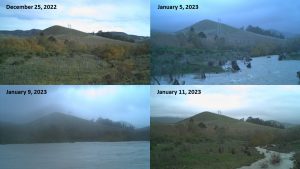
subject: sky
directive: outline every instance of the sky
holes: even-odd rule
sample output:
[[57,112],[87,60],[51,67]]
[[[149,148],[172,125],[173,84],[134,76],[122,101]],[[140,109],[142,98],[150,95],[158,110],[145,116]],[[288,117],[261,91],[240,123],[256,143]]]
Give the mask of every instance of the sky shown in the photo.
[[[37,29],[44,29],[54,25],[58,25],[67,27],[70,24],[72,28],[86,32],[98,32],[99,30],[106,31],[120,31],[136,35],[149,36],[150,32],[150,0],[123,0],[121,1],[113,0],[38,0],[22,1],[24,0],[0,0],[0,19],[1,21],[0,30],[29,30],[34,28]],[[16,10],[6,9],[6,5],[36,5],[34,4],[49,5],[53,4],[58,6],[56,10]]]
[[[75,116],[89,120],[95,120],[100,117],[104,118],[108,118],[114,121],[123,121],[131,123],[136,127],[144,127],[150,125],[150,97],[149,99],[150,91],[150,87],[141,85],[137,86],[133,86],[125,85],[121,86],[113,85],[105,85],[103,86],[0,86],[0,121],[19,123],[26,123],[53,112],[59,112]],[[35,90],[40,89],[47,90],[47,95],[7,95],[5,90]]]
[[[300,86],[294,85],[259,85],[255,86],[247,85],[205,85],[203,86],[200,85],[196,86],[151,86],[151,116],[156,117],[170,116],[171,117],[190,117],[201,112],[208,111],[215,113],[219,111],[224,115],[237,119],[248,118],[249,116],[261,118],[265,120],[274,120],[287,123],[296,124],[300,124]],[[197,89],[201,90],[202,94],[192,95],[158,95],[157,90],[179,90],[181,89],[188,90]]]
[[[202,20],[207,19],[218,21],[218,18],[223,23],[233,26],[237,28],[250,25],[257,26],[267,29],[274,29],[285,33],[300,34],[300,0],[226,0],[156,0],[151,0],[151,29],[164,32],[172,32],[180,30]],[[176,11],[172,10],[158,10],[157,5],[180,5],[178,4],[187,5],[199,5],[199,10],[180,10]]]

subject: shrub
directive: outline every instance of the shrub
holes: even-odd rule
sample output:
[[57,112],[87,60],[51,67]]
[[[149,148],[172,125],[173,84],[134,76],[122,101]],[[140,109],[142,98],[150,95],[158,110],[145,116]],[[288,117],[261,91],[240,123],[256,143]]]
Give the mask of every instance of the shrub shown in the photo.
[[27,60],[33,57],[31,56],[33,55],[28,54],[23,57]]
[[198,125],[198,127],[203,128],[207,128],[205,124],[202,122],[201,121]]
[[113,45],[107,45],[103,47],[101,46],[97,47],[91,52],[94,54],[99,57],[103,59],[114,60],[120,60],[124,57],[126,52],[125,47]]
[[232,148],[231,150],[231,154],[235,154],[236,153],[235,148]]
[[278,153],[273,153],[271,156],[270,162],[272,163],[270,164],[276,165],[274,164],[279,164],[281,160],[280,154]]
[[219,146],[218,151],[221,155],[224,151],[224,147],[223,146]]
[[300,168],[300,154],[298,151],[294,156],[295,162],[294,160],[295,166],[296,169]]
[[143,55],[150,54],[150,45],[147,43],[140,43],[142,44],[138,44],[135,48],[131,49],[133,50],[132,54],[133,52],[133,55],[137,56],[139,55]]

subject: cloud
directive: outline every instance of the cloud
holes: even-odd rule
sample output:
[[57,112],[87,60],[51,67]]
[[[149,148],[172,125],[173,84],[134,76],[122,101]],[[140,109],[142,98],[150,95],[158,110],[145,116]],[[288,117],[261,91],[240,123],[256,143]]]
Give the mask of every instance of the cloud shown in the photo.
[[[53,10],[7,10],[4,8],[0,8],[0,18],[2,22],[0,26],[0,30],[12,30],[19,29],[23,30],[36,28],[37,29],[44,29],[57,24],[64,26],[71,24],[73,27],[85,32],[91,32],[98,31],[101,29],[105,31],[122,31],[131,34],[149,36],[150,34],[150,4],[149,0],[114,1],[106,0],[98,1],[94,0],[64,1],[53,0],[48,2],[32,1],[25,3],[28,5],[41,4],[42,6],[45,4],[53,4],[57,5],[57,9]],[[20,5],[24,5],[24,1],[13,1],[15,2],[5,1],[0,3],[2,7],[8,4]],[[14,19],[14,23],[10,21]]]
[[[217,112],[220,111],[225,115],[238,119],[242,118],[246,118],[250,116],[255,117],[259,117],[268,120],[276,120],[284,122],[296,123],[300,123],[300,119],[297,112],[300,110],[300,105],[298,104],[300,95],[300,87],[295,85],[287,86],[260,85],[258,86],[242,85],[203,86],[197,85],[199,86],[155,86],[151,88],[151,116],[166,116],[189,117],[198,113],[205,111]],[[202,91],[202,94],[198,95],[157,95],[157,90],[184,90],[194,89],[198,89]]]

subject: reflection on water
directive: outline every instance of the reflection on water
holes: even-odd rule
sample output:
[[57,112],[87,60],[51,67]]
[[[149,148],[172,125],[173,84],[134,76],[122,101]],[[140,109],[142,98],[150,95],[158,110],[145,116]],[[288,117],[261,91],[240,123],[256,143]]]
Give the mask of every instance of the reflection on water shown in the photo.
[[[265,57],[258,57],[254,58],[251,62],[251,68],[247,68],[243,61],[238,61],[238,64],[241,70],[235,73],[228,72],[217,74],[207,74],[205,79],[198,79],[199,75],[193,74],[187,74],[181,77],[180,77],[179,81],[182,83],[184,80],[185,84],[267,84],[291,84],[289,85],[299,84],[299,80],[297,77],[297,72],[300,71],[300,61],[296,60],[289,60],[279,61],[277,55],[273,56]],[[168,77],[164,77],[159,79],[161,84],[168,84]]]
[[0,168],[7,169],[128,169],[150,169],[150,151],[149,142],[87,142],[85,143],[64,143],[42,144],[18,144],[0,145]]

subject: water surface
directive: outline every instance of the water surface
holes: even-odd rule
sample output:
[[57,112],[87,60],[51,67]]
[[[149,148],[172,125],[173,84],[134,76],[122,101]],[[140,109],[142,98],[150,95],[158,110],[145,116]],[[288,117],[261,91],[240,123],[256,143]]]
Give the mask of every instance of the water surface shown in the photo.
[[[256,147],[256,148],[259,153],[264,154],[265,158],[257,161],[253,163],[249,166],[245,166],[237,169],[257,169],[261,168],[262,163],[266,164],[266,168],[264,169],[288,169],[293,168],[294,164],[292,158],[294,155],[294,153],[293,152],[289,153],[280,153],[273,151],[269,151],[265,149],[258,147]],[[279,154],[281,159],[280,163],[274,165],[270,163],[271,157],[271,156],[274,152],[275,153]]]
[[[247,68],[243,61],[239,61],[237,62],[241,70],[235,73],[229,72],[222,73],[216,74],[206,74],[206,79],[198,79],[199,75],[195,74],[185,74],[179,78],[179,82],[192,85],[195,84],[229,84],[227,85],[235,84],[239,85],[243,84],[248,85],[246,84],[253,85],[283,85],[288,84],[292,85],[299,84],[299,78],[297,78],[297,72],[300,71],[300,60],[287,60],[279,61],[277,54],[272,56],[256,57],[251,62],[251,68]],[[168,77],[160,77],[159,80],[161,84],[169,84]]]
[[3,169],[150,169],[150,151],[149,142],[82,142],[80,143],[62,143],[40,144],[16,144],[0,145],[0,168]]

